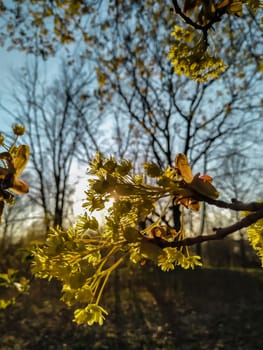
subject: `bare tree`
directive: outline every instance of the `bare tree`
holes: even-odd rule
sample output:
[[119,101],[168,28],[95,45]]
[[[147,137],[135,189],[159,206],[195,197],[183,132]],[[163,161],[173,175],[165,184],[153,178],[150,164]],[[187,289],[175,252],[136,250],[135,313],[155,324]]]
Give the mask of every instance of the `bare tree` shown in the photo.
[[88,74],[80,60],[77,64],[68,65],[64,60],[60,65],[60,73],[54,80],[49,76],[43,77],[43,68],[39,58],[35,58],[19,71],[13,74],[13,100],[17,108],[15,112],[16,120],[23,124],[27,127],[27,135],[25,140],[31,148],[31,159],[29,167],[30,198],[37,208],[41,209],[46,221],[46,226],[53,225],[63,225],[68,214],[74,192],[74,187],[69,185],[69,181],[74,166],[79,159],[86,161],[98,148],[98,125],[99,119],[95,109],[90,92],[93,79],[92,74]]

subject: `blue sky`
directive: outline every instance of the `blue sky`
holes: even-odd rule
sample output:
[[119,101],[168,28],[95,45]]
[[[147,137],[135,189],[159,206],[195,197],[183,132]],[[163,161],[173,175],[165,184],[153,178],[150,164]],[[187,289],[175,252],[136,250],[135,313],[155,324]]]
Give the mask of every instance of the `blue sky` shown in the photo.
[[[0,89],[0,132],[6,132],[10,131],[10,128],[14,122],[13,116],[6,111],[1,108],[1,104],[8,108],[9,110],[13,111],[15,106],[13,106],[10,100],[12,93],[11,91],[14,87],[10,84],[10,80],[11,72],[24,66],[29,56],[26,53],[16,50],[7,51],[5,48],[0,48],[0,82],[1,80]],[[58,71],[59,58],[53,57],[47,60],[43,66],[43,70],[47,70],[51,77],[54,77],[54,73]]]
[[[8,51],[4,48],[0,48],[0,82],[1,80],[0,89],[0,104],[6,106],[9,110],[14,111],[16,106],[12,104],[10,100],[11,94],[11,90],[13,87],[10,83],[10,77],[12,70],[21,68],[25,64],[28,56],[24,53],[16,50]],[[75,180],[77,175],[78,177],[80,173],[84,175],[79,178],[78,184],[76,187],[75,201],[73,209],[76,216],[83,213],[82,203],[84,198],[85,198],[84,191],[87,187],[86,165],[74,164],[72,172],[72,185]],[[10,133],[14,120],[12,116],[0,106],[0,133]],[[53,78],[58,69],[59,59],[55,57],[56,58],[50,58],[43,67],[47,70],[50,77]]]
[[[9,83],[10,73],[12,69],[17,68],[23,65],[27,56],[23,53],[15,50],[9,51],[3,48],[0,48],[0,75],[1,79],[0,90],[0,103],[4,105],[8,106],[8,108],[12,108],[8,101],[9,97],[8,87]],[[7,132],[10,127],[14,121],[12,117],[5,111],[4,112],[0,106],[0,131]]]

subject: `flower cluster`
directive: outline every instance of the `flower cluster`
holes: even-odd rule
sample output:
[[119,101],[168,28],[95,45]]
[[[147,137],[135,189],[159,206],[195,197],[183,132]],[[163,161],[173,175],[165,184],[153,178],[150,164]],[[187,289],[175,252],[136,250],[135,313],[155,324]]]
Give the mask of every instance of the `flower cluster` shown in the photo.
[[260,219],[255,223],[248,227],[247,231],[248,235],[248,238],[253,248],[257,253],[261,261],[261,265],[263,268],[263,219]]
[[4,148],[4,151],[0,153],[0,220],[1,224],[1,216],[2,216],[5,204],[13,204],[14,200],[14,194],[25,194],[29,191],[29,187],[27,183],[23,181],[20,177],[25,168],[29,158],[29,147],[25,145],[16,146],[17,139],[25,133],[25,127],[20,125],[15,125],[13,128],[13,132],[15,136],[15,140],[10,147],[6,146],[4,136],[0,133],[0,146]]
[[213,56],[207,51],[207,47],[202,37],[198,40],[192,31],[176,26],[175,27],[171,35],[176,39],[175,43],[171,45],[168,57],[171,61],[175,73],[179,75],[184,75],[199,82],[205,82],[209,80],[218,78],[227,68],[222,59]]
[[103,316],[108,314],[106,310],[105,310],[100,306],[96,304],[89,304],[88,306],[83,309],[79,309],[75,310],[74,315],[74,320],[78,325],[87,323],[88,325],[92,325],[95,323],[99,323],[97,324],[102,325],[105,318],[106,317]]
[[[201,265],[198,256],[191,256],[187,246],[169,247],[170,242],[183,240],[186,236],[182,225],[180,232],[160,223],[160,219],[143,229],[139,226],[154,212],[158,200],[167,200],[165,211],[174,199],[176,204],[181,204],[194,210],[198,210],[198,201],[203,197],[215,198],[219,194],[211,184],[212,179],[208,175],[202,176],[193,176],[185,154],[179,154],[176,158],[174,167],[169,166],[163,170],[154,163],[145,164],[145,174],[134,175],[131,163],[126,160],[117,161],[113,157],[107,158],[98,152],[90,164],[89,173],[91,177],[89,181],[89,188],[86,192],[86,200],[83,206],[89,211],[79,217],[74,227],[69,227],[66,231],[59,228],[51,230],[44,243],[36,246],[33,250],[34,260],[32,268],[33,273],[38,277],[50,279],[55,278],[62,282],[62,301],[75,308],[74,319],[79,325],[85,323],[89,325],[96,323],[102,324],[107,313],[100,305],[101,299],[104,289],[111,274],[127,258],[134,263],[144,263],[149,260],[165,271],[173,270],[177,265],[186,269]],[[108,213],[105,218],[105,222],[101,227],[96,219],[89,213],[107,208]]]

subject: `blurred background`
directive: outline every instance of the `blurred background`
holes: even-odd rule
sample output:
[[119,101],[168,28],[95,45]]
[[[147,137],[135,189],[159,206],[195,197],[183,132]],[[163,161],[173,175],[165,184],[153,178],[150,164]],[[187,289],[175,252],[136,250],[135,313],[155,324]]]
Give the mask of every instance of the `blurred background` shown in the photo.
[[[260,200],[263,194],[262,180],[263,118],[262,57],[262,10],[256,11],[244,6],[242,18],[226,16],[215,27],[211,37],[210,49],[225,60],[228,67],[219,79],[201,83],[174,74],[167,56],[172,39],[170,33],[177,20],[171,10],[171,1],[77,1],[83,9],[73,26],[63,7],[54,10],[52,16],[47,18],[42,13],[52,2],[27,2],[5,1],[6,10],[0,21],[2,47],[0,51],[1,84],[0,89],[0,132],[6,135],[7,144],[12,142],[12,125],[16,123],[26,125],[27,131],[20,141],[29,145],[31,150],[30,160],[23,176],[30,185],[30,194],[16,198],[15,207],[6,207],[0,229],[0,274],[9,268],[20,269],[20,274],[30,277],[28,256],[25,251],[30,241],[44,239],[51,226],[69,227],[83,210],[81,205],[88,182],[86,171],[89,162],[97,151],[119,158],[130,158],[139,174],[144,162],[154,162],[163,168],[174,163],[175,155],[180,152],[187,155],[195,173],[210,174],[222,199],[229,201],[233,198],[246,202]],[[125,265],[115,274],[105,294],[105,305],[111,313],[102,327],[78,327],[72,323],[72,311],[59,301],[60,287],[56,281],[33,280],[29,293],[20,297],[15,304],[0,312],[0,349],[211,349],[262,349],[263,281],[259,261],[248,242],[245,229],[222,241],[205,243],[191,249],[202,256],[204,267],[193,271],[178,271],[163,273],[149,264],[142,266]],[[189,236],[210,234],[214,227],[226,226],[240,219],[241,214],[203,205],[199,213],[185,212],[186,231]],[[173,227],[176,208],[171,207],[164,219]],[[39,15],[33,20],[42,19],[37,26],[31,21],[34,11]],[[66,32],[64,42],[56,38]],[[74,11],[68,1],[64,8]],[[0,289],[1,296],[5,296],[8,291]]]

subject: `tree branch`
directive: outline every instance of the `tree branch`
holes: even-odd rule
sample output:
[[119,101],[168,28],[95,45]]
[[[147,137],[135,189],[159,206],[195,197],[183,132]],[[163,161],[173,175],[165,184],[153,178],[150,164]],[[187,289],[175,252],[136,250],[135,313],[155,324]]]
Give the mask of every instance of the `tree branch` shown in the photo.
[[194,28],[198,30],[204,30],[204,26],[200,25],[197,23],[191,20],[191,18],[185,15],[178,4],[176,0],[172,0],[172,1],[176,14],[180,16],[184,21],[184,22],[188,24]]
[[203,199],[203,201],[221,208],[225,208],[237,211],[252,211],[252,213],[246,216],[239,221],[229,226],[222,228],[213,228],[214,234],[206,235],[199,235],[194,237],[190,237],[180,240],[176,240],[172,242],[169,242],[161,237],[155,237],[152,241],[162,248],[169,247],[177,247],[189,246],[193,245],[207,241],[224,239],[227,236],[243,228],[245,228],[253,224],[263,217],[263,203],[254,202],[248,203],[244,203],[236,200],[232,200],[232,203],[225,202],[221,200]]
[[230,234],[231,234],[241,229],[249,226],[257,221],[262,218],[263,218],[263,209],[260,210],[252,213],[242,219],[234,224],[231,225],[224,228],[214,228],[215,234],[207,235],[201,235],[191,238],[187,238],[180,241],[170,242],[166,242],[166,245],[162,244],[162,247],[177,247],[194,245],[198,243],[201,243],[206,241],[215,240],[219,240],[224,238]]
[[230,209],[236,211],[251,211],[253,212],[258,211],[263,209],[263,202],[255,202],[245,203],[234,199],[230,200],[232,201],[231,203],[220,200],[208,198],[206,197],[201,197],[203,198],[198,198],[198,200],[203,201],[211,205],[217,206],[217,207],[221,208]]
[[178,4],[177,0],[172,0],[172,1],[176,14],[180,16],[184,22],[191,26],[197,30],[201,30],[203,34],[204,41],[207,47],[208,45],[208,30],[211,29],[214,23],[221,21],[222,16],[226,13],[226,7],[218,8],[216,10],[213,14],[213,15],[207,23],[203,25],[193,21],[190,17],[186,16],[184,12],[183,12]]

